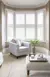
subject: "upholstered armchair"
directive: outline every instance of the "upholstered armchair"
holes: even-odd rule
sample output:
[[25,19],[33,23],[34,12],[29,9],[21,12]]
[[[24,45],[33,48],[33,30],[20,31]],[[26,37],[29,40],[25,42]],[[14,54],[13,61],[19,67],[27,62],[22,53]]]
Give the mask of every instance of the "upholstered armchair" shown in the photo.
[[19,56],[24,55],[28,55],[30,53],[31,49],[30,43],[28,42],[23,42],[23,45],[21,46],[19,46],[19,44],[11,42],[9,42],[9,52],[18,57]]

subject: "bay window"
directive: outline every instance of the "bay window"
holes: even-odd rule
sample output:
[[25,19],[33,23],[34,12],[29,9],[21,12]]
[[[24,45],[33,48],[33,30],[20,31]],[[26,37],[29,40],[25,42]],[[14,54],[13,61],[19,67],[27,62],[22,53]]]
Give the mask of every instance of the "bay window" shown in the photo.
[[44,12],[42,10],[41,12],[37,12],[37,39],[39,39],[41,41],[45,40],[44,39]]
[[16,39],[25,39],[25,25],[24,27],[25,23],[25,14],[20,14],[16,13]]
[[9,40],[10,41],[13,37],[13,13],[11,12],[7,12],[7,42]]
[[24,33],[24,28],[16,28],[16,39],[22,39],[23,41],[24,37],[25,31]]
[[34,14],[30,13],[32,14],[26,14],[26,24],[31,24],[31,25],[35,24],[35,14],[33,13]]
[[[16,39],[22,39],[22,40],[31,40],[31,39],[37,39],[41,41],[44,41],[44,26],[46,25],[44,24],[44,14],[45,13],[43,9],[42,11],[30,11],[30,12],[28,11],[28,12],[26,11],[24,12],[22,11],[22,12],[9,12],[9,11],[7,11],[7,41],[10,41],[11,39],[15,37]],[[15,33],[15,34],[14,34]],[[15,35],[15,36],[14,36]]]
[[16,26],[17,24],[20,25],[25,24],[24,14],[17,14],[16,12]]
[[26,39],[30,40],[31,39],[35,39],[35,13],[30,13],[26,14],[26,25],[25,23],[26,27]]
[[26,28],[26,39],[30,40],[28,39],[32,40],[30,39],[35,39],[35,29],[33,28]]

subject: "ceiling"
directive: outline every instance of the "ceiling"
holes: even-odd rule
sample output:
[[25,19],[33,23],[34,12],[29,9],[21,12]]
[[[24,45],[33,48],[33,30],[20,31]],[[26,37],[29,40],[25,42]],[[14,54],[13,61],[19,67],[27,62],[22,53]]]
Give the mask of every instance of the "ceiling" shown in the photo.
[[12,7],[20,7],[25,8],[23,7],[29,8],[33,8],[34,6],[34,8],[42,6],[43,6],[50,0],[2,0],[4,3],[5,4]]

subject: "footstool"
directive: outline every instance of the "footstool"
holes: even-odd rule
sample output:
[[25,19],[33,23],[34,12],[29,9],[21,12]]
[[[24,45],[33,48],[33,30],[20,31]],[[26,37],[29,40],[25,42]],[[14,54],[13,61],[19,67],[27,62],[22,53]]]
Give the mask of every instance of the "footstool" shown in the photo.
[[0,53],[0,68],[2,66],[3,60],[3,55],[1,51]]
[[26,56],[26,63],[27,75],[29,75],[30,70],[39,71],[39,70],[42,71],[50,71],[50,56],[47,56],[47,58],[48,62],[30,62],[29,57],[30,56]]

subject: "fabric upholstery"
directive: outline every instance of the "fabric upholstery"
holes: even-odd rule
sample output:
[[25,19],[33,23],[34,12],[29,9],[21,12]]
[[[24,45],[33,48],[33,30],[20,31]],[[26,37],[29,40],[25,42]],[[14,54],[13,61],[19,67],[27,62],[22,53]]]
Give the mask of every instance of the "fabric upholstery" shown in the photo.
[[21,43],[21,46],[24,46],[24,43]]
[[[50,72],[50,67],[49,69],[50,65],[50,58],[49,56],[46,58],[48,59],[48,61],[49,62],[31,62],[29,61],[29,57],[27,55],[26,60],[26,66],[27,70],[35,70],[33,71],[37,70],[41,70],[45,71],[43,70],[48,71],[49,70]],[[49,57],[49,59],[48,58],[48,57]]]
[[31,50],[30,49],[30,43],[26,42],[24,42],[24,46],[19,46],[18,42],[17,44],[15,43],[10,42],[9,45],[9,52],[16,56],[27,55],[29,54]]
[[16,43],[18,42],[14,39],[12,39],[11,42]]
[[21,46],[21,40],[18,40],[18,45]]
[[27,70],[50,70],[49,66],[50,68],[50,56],[48,55],[49,51],[48,49],[41,47],[36,47],[36,54],[39,53],[41,53],[45,55],[48,61],[49,62],[30,62],[29,60],[29,56],[26,57],[26,66]]

